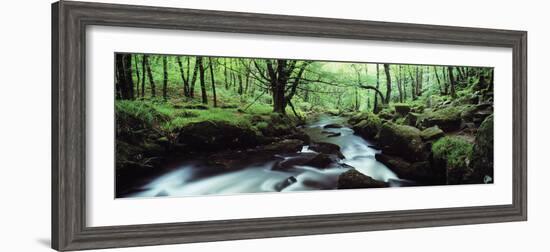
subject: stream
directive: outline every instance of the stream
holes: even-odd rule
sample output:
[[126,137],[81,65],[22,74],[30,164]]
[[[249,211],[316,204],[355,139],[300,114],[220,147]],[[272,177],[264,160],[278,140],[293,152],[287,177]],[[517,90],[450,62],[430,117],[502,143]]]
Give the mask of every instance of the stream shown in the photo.
[[[170,171],[154,179],[149,183],[143,186],[140,191],[124,197],[188,196],[209,195],[214,194],[218,195],[244,193],[269,192],[282,191],[280,192],[337,189],[338,175],[350,169],[341,167],[322,169],[305,166],[296,166],[292,169],[281,171],[272,169],[273,164],[286,156],[279,156],[260,164],[252,165],[236,171],[221,172],[212,172],[199,161],[187,161],[180,164]],[[326,142],[340,145],[342,154],[346,157],[341,162],[353,167],[360,172],[380,181],[388,182],[390,186],[401,186],[405,181],[399,179],[393,172],[380,162],[376,161],[374,155],[379,151],[371,147],[373,144],[354,134],[353,130],[345,126],[341,128],[323,128],[326,124],[338,124],[345,125],[345,118],[335,116],[323,115],[302,127],[303,131],[310,136],[311,140],[317,142]],[[300,152],[313,152],[305,145]],[[336,133],[332,137],[330,133]]]

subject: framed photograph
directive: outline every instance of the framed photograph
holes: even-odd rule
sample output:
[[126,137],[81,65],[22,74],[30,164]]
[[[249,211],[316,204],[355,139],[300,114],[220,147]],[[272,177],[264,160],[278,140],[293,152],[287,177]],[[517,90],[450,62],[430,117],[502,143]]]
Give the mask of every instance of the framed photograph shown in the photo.
[[212,11],[63,1],[52,4],[52,247],[60,251],[349,232],[527,220],[527,31],[518,31]]

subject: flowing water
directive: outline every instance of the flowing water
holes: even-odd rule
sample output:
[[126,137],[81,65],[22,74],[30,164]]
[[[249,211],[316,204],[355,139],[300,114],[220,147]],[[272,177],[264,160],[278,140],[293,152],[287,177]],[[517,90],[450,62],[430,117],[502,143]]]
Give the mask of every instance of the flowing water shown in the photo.
[[[292,169],[281,171],[272,169],[274,163],[278,160],[289,158],[284,156],[278,156],[259,165],[252,165],[243,169],[221,173],[209,172],[209,168],[199,161],[181,163],[176,169],[154,179],[148,184],[142,187],[139,192],[125,196],[126,197],[184,196],[209,195],[282,191],[299,191],[329,189],[336,189],[338,176],[342,173],[350,169],[340,166],[332,168],[322,169],[305,166],[296,166]],[[324,125],[336,123],[343,124],[344,118],[333,116],[324,115],[301,128],[314,142],[327,142],[340,145],[342,154],[346,157],[339,162],[354,167],[360,172],[377,180],[389,182],[391,186],[400,186],[400,181],[396,175],[384,165],[375,160],[374,156],[378,151],[370,146],[374,146],[361,137],[353,134],[353,130],[347,127],[324,129]],[[314,152],[304,146],[300,152]],[[340,135],[329,137],[330,133],[335,133]]]

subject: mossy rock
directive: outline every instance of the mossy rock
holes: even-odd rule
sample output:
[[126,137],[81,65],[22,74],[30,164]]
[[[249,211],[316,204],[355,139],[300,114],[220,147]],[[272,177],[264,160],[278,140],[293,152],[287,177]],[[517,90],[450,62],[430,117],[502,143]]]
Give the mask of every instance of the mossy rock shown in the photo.
[[408,114],[411,110],[411,109],[410,105],[402,103],[396,103],[398,104],[394,104],[395,111],[402,116],[404,116]]
[[470,166],[470,160],[471,160],[473,144],[459,137],[453,136],[446,136],[433,143],[432,147],[433,161],[436,166],[446,169],[447,184],[462,184],[467,183],[472,174],[472,170]]
[[483,122],[477,131],[472,153],[472,159],[471,164],[473,171],[472,176],[468,179],[475,183],[479,183],[483,181],[486,175],[494,179],[494,127],[494,116],[490,114]]
[[382,123],[378,138],[379,144],[384,152],[394,155],[398,155],[410,161],[415,161],[426,160],[426,155],[423,150],[424,149],[424,145],[420,135],[421,131],[414,127],[406,125],[399,125],[388,122],[383,124]]
[[369,118],[372,113],[368,112],[358,112],[351,115],[351,116],[348,121],[349,124],[353,125],[358,123]]
[[203,122],[191,123],[184,126],[178,130],[177,135],[176,143],[182,147],[189,151],[215,151],[230,148],[245,148],[255,146],[262,142],[262,136],[257,134],[253,128],[240,125],[234,125],[228,122],[222,121],[201,121]]
[[460,129],[461,124],[462,120],[461,115],[462,112],[465,107],[461,106],[459,107],[447,107],[433,111],[425,113],[420,123],[422,127],[431,127],[436,125],[440,128],[445,132],[450,132],[455,131]]
[[437,125],[432,127],[424,129],[421,133],[421,138],[425,141],[437,140],[445,135],[445,134]]
[[395,112],[388,108],[386,108],[382,110],[377,114],[379,118],[386,120],[392,120],[396,117],[394,113]]
[[367,139],[372,139],[376,138],[377,134],[378,134],[382,124],[382,122],[378,116],[374,114],[370,113],[369,116],[357,123],[352,126],[352,128],[355,132],[357,134]]
[[349,189],[370,188],[377,188],[388,187],[388,184],[384,182],[376,180],[354,169],[351,169],[339,175],[338,180],[337,189]]
[[442,171],[438,171],[434,169],[429,161],[423,161],[411,162],[404,159],[398,156],[383,154],[375,154],[375,159],[385,165],[391,170],[396,173],[399,178],[404,179],[415,181],[424,184],[437,185],[441,184],[445,184],[445,179]]

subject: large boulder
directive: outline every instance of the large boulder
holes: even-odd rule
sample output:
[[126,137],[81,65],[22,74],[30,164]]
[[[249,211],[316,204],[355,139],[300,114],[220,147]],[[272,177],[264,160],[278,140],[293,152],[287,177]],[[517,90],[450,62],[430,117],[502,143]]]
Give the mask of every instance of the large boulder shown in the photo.
[[339,175],[338,180],[337,189],[348,189],[371,188],[377,188],[388,187],[388,184],[384,182],[376,180],[368,176],[361,173],[354,169],[351,169]]
[[472,175],[469,180],[473,182],[487,181],[485,176],[489,176],[491,179],[494,178],[494,142],[493,137],[494,133],[493,128],[493,124],[494,116],[492,115],[485,119],[477,131],[476,137],[473,148],[472,155],[471,166],[473,170]]
[[335,144],[324,142],[313,142],[309,145],[308,149],[313,151],[330,155],[334,155],[340,159],[344,159],[345,157],[344,156],[341,152],[340,146],[339,146]]
[[419,121],[421,127],[425,128],[429,127],[436,126],[436,125],[445,132],[449,132],[456,131],[460,129],[462,119],[461,116],[464,107],[447,106],[441,109],[435,110],[424,114],[422,120]]
[[378,133],[380,129],[382,123],[380,119],[377,115],[370,113],[365,118],[364,116],[362,120],[352,125],[352,129],[353,129],[355,133],[367,139],[374,139]]
[[322,153],[299,153],[291,157],[287,157],[282,160],[275,162],[272,167],[272,170],[280,170],[284,171],[295,168],[297,166],[308,166],[321,169],[332,167],[339,160],[335,156]]
[[488,103],[482,103],[484,104],[473,105],[465,107],[461,114],[462,119],[466,122],[472,123],[479,127],[482,122],[490,115],[493,114],[493,108],[492,104]]
[[396,113],[402,116],[406,116],[411,110],[411,108],[408,104],[398,103],[396,104],[394,104],[394,106]]
[[424,145],[420,135],[421,135],[421,131],[415,127],[404,125],[399,125],[388,122],[383,124],[379,133],[379,144],[383,151],[388,154],[401,156],[410,161],[417,161],[426,160],[426,154],[424,151]]
[[446,171],[446,176],[447,184],[458,184],[471,183],[470,178],[472,175],[472,169],[470,164],[472,149],[473,145],[463,138],[456,136],[446,136],[434,142],[432,146],[433,164],[435,166]]
[[385,165],[394,172],[396,173],[399,178],[410,180],[418,182],[425,184],[435,185],[440,184],[445,184],[444,170],[438,170],[437,167],[433,167],[429,161],[424,161],[410,162],[400,157],[391,155],[383,154],[376,154],[375,159]]
[[201,121],[203,122],[192,123],[182,127],[178,131],[176,142],[180,147],[188,151],[215,151],[233,148],[246,148],[253,147],[263,142],[262,136],[258,134],[250,127],[235,125],[228,122],[220,121],[216,122],[212,121]]
[[427,128],[422,131],[421,132],[421,138],[425,141],[429,141],[436,140],[444,136],[445,134],[437,125],[429,128]]
[[259,151],[266,152],[270,152],[278,154],[284,154],[295,153],[301,150],[304,144],[304,141],[297,139],[284,139],[284,140],[272,143],[261,148],[260,149]]

